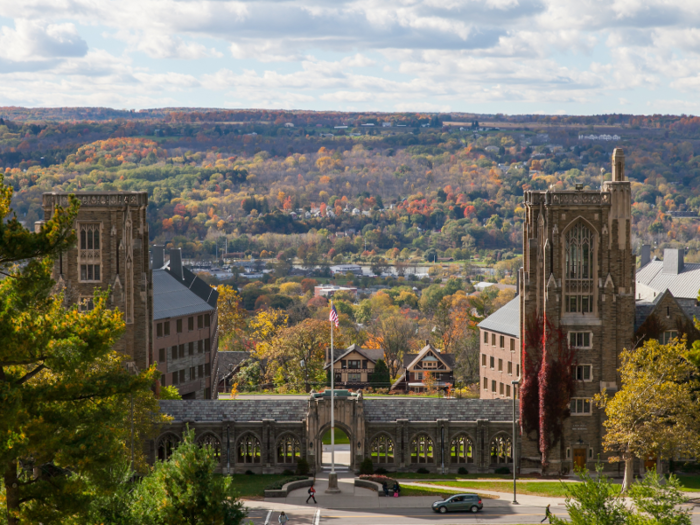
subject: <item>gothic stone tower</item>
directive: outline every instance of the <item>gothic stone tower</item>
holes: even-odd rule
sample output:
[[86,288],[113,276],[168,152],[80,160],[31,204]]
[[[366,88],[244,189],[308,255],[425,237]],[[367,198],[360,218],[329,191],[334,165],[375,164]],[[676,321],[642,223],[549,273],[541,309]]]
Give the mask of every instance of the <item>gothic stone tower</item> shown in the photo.
[[[593,468],[595,460],[605,458],[602,448],[604,411],[594,407],[591,398],[603,389],[613,394],[618,388],[619,353],[632,342],[635,310],[635,263],[630,240],[631,202],[630,184],[624,177],[624,152],[617,147],[612,155],[612,181],[606,181],[600,191],[530,191],[525,194],[526,216],[524,227],[524,266],[520,274],[521,331],[524,352],[528,352],[526,331],[534,319],[544,319],[576,352],[577,365],[575,369],[576,391],[570,404],[571,416],[565,420],[562,443],[551,450],[548,457],[550,470],[571,469],[576,465]],[[541,458],[537,442],[531,437],[523,436],[522,465],[523,470],[539,468]]]
[[[152,283],[148,247],[149,238],[146,211],[148,196],[146,192],[79,192],[75,195],[82,203],[74,226],[79,242],[56,261],[53,277],[64,290],[66,305],[81,304],[81,308],[91,308],[94,290],[111,288],[109,305],[123,312],[127,330],[114,348],[131,357],[132,364],[142,371],[150,364],[151,349],[152,303]],[[68,206],[68,192],[43,193],[43,207],[45,219],[51,218],[56,205]]]

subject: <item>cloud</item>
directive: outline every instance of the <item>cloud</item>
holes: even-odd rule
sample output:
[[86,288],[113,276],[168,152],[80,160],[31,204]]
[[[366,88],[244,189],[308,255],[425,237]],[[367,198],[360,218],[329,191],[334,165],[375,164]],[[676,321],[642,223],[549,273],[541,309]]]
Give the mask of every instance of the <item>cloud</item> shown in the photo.
[[5,26],[0,29],[0,58],[12,61],[40,61],[45,59],[84,56],[88,50],[87,43],[80,37],[72,23],[49,24],[23,19],[15,19],[15,29]]

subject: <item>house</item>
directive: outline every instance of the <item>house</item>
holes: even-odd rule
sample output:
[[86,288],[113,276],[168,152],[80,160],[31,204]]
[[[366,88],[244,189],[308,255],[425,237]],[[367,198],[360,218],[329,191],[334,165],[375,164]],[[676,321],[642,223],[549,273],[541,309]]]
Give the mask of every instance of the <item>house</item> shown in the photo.
[[240,370],[241,366],[247,359],[251,358],[251,353],[244,351],[223,351],[219,353],[217,376],[217,385],[216,389],[218,393],[229,393],[235,381],[234,379]]
[[442,353],[426,340],[426,346],[422,348],[418,354],[404,354],[403,365],[399,372],[400,377],[391,387],[391,391],[422,392],[431,387],[430,382],[432,381],[432,387],[441,390],[445,390],[454,384],[455,355]]
[[[380,386],[389,387],[388,381],[385,385],[373,384],[373,374],[377,361],[384,359],[384,352],[380,349],[363,349],[354,344],[344,350],[340,350],[338,353],[334,352],[333,368],[335,388],[359,388],[371,386]],[[328,370],[330,367],[330,349],[326,350],[326,363],[323,369]]]
[[358,291],[356,287],[347,287],[332,285],[320,285],[314,287],[314,297],[323,297],[330,298],[334,296],[338,292],[347,292],[355,298],[357,297],[357,291]]
[[294,124],[290,122],[288,122],[283,125],[288,128],[293,128],[294,126]]

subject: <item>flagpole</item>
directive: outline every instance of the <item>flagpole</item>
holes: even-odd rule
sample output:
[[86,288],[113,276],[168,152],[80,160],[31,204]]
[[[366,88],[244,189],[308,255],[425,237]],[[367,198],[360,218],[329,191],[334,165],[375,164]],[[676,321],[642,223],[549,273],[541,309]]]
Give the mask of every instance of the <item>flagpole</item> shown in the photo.
[[[335,439],[334,424],[334,349],[333,345],[334,325],[334,321],[330,320],[331,326],[331,457],[332,461],[331,466],[331,474],[335,473],[334,465],[335,461],[334,452]],[[331,299],[331,311],[333,308],[333,304]]]

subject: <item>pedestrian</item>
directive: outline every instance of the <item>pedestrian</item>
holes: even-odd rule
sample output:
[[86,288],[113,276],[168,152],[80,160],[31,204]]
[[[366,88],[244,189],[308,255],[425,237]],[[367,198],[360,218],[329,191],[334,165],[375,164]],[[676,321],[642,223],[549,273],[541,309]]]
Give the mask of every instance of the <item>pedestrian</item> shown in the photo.
[[398,482],[399,481],[395,481],[393,488],[394,493],[394,497],[399,497],[400,491],[400,486]]
[[545,520],[549,520],[549,523],[551,523],[551,518],[552,514],[550,510],[550,504],[548,504],[545,510],[545,516],[541,522],[539,523],[543,523]]
[[278,519],[278,521],[280,525],[284,525],[288,522],[288,518],[284,511],[282,511],[279,516]]
[[308,492],[309,496],[307,498],[306,503],[310,502],[309,501],[309,499],[313,499],[314,503],[317,504],[317,502],[315,498],[315,494],[316,492],[313,485],[309,487]]
[[383,490],[385,497],[388,497],[389,493],[388,488],[386,481],[385,480],[382,484]]

